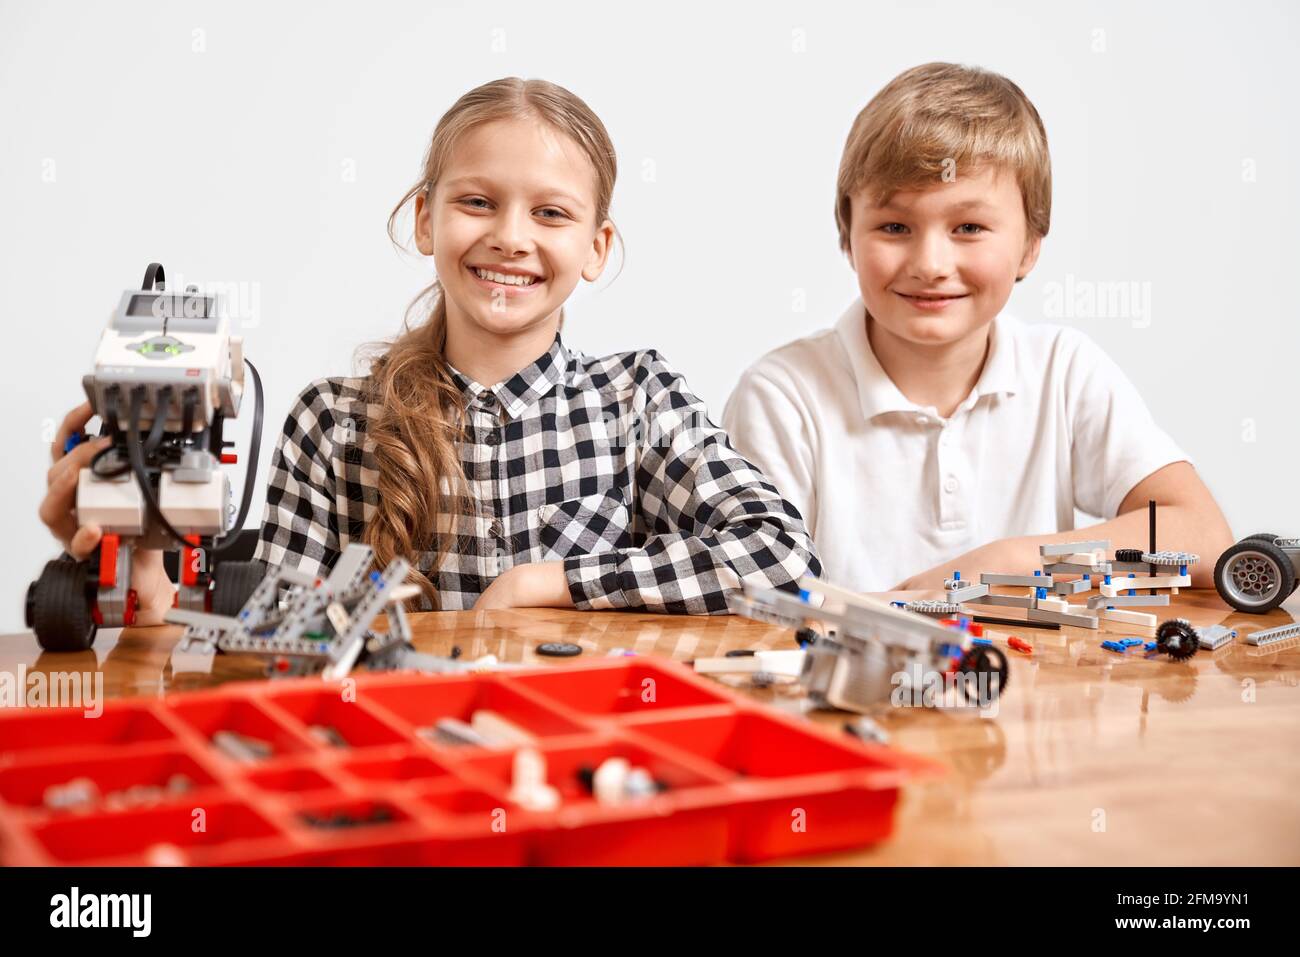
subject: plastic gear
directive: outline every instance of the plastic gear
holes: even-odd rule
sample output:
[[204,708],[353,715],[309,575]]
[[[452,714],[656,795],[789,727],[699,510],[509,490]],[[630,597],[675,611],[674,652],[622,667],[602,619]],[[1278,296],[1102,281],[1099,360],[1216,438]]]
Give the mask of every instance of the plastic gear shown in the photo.
[[946,615],[962,613],[963,609],[961,605],[951,602],[936,600],[917,600],[907,603],[904,609],[908,611],[923,614],[941,614]]
[[[1005,690],[1009,677],[1009,665],[1005,655],[1000,648],[990,645],[975,645],[964,652],[956,669],[959,674],[966,674],[977,678],[979,674],[996,674],[998,678],[993,697],[1000,697]],[[967,699],[975,696],[967,682],[962,682],[961,688],[963,694]]]
[[1164,621],[1158,626],[1156,634],[1157,652],[1169,655],[1172,660],[1181,661],[1192,657],[1199,650],[1199,637],[1196,630],[1187,619],[1178,618]]
[[1192,553],[1172,551],[1158,551],[1154,552],[1143,552],[1139,560],[1143,563],[1175,567],[1194,564],[1199,561],[1199,556]]
[[1143,550],[1139,548],[1124,548],[1122,549],[1117,549],[1115,555],[1115,561],[1123,563],[1136,563],[1142,561]]

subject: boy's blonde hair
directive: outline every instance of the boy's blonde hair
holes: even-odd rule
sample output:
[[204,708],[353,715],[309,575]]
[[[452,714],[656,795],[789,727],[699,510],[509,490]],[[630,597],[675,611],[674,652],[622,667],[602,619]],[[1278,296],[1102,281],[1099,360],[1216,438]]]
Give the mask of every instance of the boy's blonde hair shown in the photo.
[[1046,133],[1036,108],[1015,83],[996,73],[978,68],[938,62],[915,67],[898,75],[879,91],[858,115],[849,134],[839,167],[835,212],[841,249],[848,254],[851,219],[851,195],[867,187],[874,203],[883,205],[898,190],[919,189],[991,165],[1014,173],[1022,195],[1029,238],[1046,236],[1050,225],[1051,171]]

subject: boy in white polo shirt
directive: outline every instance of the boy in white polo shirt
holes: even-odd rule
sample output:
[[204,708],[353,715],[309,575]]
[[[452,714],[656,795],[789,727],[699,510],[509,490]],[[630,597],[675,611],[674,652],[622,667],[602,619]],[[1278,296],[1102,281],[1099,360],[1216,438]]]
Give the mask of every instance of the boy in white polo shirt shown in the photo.
[[[1216,556],[1234,540],[1222,513],[1184,453],[1155,423],[1137,391],[1115,364],[1086,336],[1070,328],[1020,322],[1002,312],[1013,286],[1035,265],[1050,219],[1050,158],[1039,114],[1017,86],[997,73],[934,62],[896,76],[859,114],[848,137],[839,172],[836,213],[841,245],[858,276],[861,295],[832,328],[781,347],[747,370],[724,410],[723,425],[742,454],[759,466],[803,516],[819,550],[827,580],[863,591],[939,587],[955,568],[975,580],[979,572],[1037,568],[1042,542],[1108,538],[1118,547],[1146,547],[1148,499],[1158,501],[1159,545],[1199,553],[1204,560],[1192,569],[1194,585],[1209,587]],[[1074,531],[1075,507],[1107,521]]]

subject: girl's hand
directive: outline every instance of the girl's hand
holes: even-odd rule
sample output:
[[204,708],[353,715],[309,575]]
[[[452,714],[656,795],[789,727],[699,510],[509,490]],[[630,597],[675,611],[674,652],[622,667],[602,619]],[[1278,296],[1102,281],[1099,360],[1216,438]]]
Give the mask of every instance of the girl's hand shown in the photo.
[[474,611],[531,607],[573,608],[562,562],[552,561],[514,566],[495,579],[474,603]]
[[[60,427],[51,448],[52,465],[47,474],[47,492],[38,510],[39,517],[67,552],[79,561],[88,559],[98,546],[103,532],[96,524],[78,525],[75,510],[78,477],[82,468],[88,467],[96,454],[112,442],[108,436],[83,441],[64,455],[64,445],[70,435],[80,433],[93,414],[88,401],[70,411]],[[135,625],[161,624],[163,614],[171,607],[175,589],[166,575],[160,550],[133,549],[130,586],[136,591],[138,604]]]

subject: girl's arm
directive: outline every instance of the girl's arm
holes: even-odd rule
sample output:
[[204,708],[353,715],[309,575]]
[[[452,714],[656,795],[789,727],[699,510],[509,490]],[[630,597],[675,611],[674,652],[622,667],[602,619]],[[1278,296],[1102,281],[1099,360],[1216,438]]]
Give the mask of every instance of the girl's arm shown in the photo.
[[746,584],[795,590],[802,575],[820,575],[820,563],[802,520],[765,477],[731,446],[724,431],[710,421],[703,404],[657,354],[649,352],[646,365],[637,370],[642,406],[638,411],[637,498],[640,518],[650,534],[641,546],[565,559],[563,566],[569,596],[577,609],[633,609],[677,613],[727,613],[726,593]]

